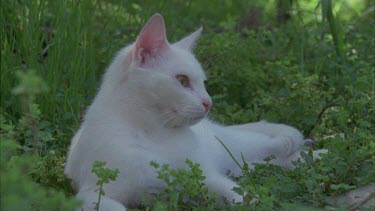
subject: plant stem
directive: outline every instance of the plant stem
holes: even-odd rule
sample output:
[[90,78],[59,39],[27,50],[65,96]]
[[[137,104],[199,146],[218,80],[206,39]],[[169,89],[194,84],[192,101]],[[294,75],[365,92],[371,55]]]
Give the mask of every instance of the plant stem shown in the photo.
[[95,206],[96,211],[99,211],[99,207],[102,193],[102,190],[103,184],[101,184],[99,190],[98,200],[96,204],[96,208]]

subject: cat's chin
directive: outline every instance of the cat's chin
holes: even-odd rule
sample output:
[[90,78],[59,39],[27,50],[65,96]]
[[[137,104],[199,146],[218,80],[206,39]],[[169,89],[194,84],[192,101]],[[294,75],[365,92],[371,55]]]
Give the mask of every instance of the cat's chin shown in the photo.
[[196,124],[205,118],[205,116],[200,116],[202,117],[192,117],[181,119],[180,121],[176,122],[170,122],[164,125],[167,127],[170,128],[177,128],[188,127]]

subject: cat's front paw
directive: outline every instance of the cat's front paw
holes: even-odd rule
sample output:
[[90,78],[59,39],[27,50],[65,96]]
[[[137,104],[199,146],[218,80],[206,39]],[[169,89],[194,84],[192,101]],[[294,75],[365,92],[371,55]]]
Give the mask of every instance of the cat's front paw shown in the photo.
[[318,150],[314,150],[313,153],[313,159],[315,160],[323,158],[320,156],[323,154],[327,154],[329,151],[326,149],[322,149]]
[[[298,151],[297,151],[293,154],[290,156],[286,158],[279,158],[272,161],[273,164],[279,165],[285,167],[289,169],[294,169],[296,165],[292,164],[296,161],[306,162],[303,156],[302,157],[302,153],[308,153],[308,151],[306,150],[300,150]],[[326,149],[319,149],[321,150],[316,150],[312,151],[312,155],[313,161],[315,161],[320,159],[323,157],[320,155],[328,153],[328,150]]]
[[243,201],[243,196],[240,195],[236,193],[232,190],[229,190],[228,192],[224,194],[225,199],[229,202],[234,203],[242,203]]

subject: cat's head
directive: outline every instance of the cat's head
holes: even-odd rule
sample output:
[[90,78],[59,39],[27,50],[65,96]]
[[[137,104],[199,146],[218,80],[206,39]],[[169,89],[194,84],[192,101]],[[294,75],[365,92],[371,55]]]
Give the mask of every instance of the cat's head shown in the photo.
[[204,83],[206,77],[200,64],[191,52],[201,32],[201,28],[183,39],[173,44],[168,43],[166,36],[164,21],[161,15],[155,13],[145,25],[139,35],[135,43],[129,47],[123,63],[127,67],[125,71],[126,79],[122,80],[126,90],[137,105],[137,109],[142,109],[153,115],[149,118],[157,118],[159,122],[167,127],[180,127],[192,125],[198,122],[206,116],[212,104],[212,102],[205,88]]

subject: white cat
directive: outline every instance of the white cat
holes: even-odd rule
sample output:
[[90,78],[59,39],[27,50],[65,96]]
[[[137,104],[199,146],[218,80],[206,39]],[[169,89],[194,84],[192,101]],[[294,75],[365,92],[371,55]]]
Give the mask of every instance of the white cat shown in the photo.
[[93,162],[97,160],[107,162],[107,167],[120,169],[116,181],[104,185],[105,196],[101,199],[100,210],[125,210],[125,206],[132,207],[139,205],[144,196],[163,190],[164,183],[156,177],[155,169],[150,166],[150,160],[162,164],[167,163],[173,168],[185,168],[187,158],[200,164],[206,178],[205,183],[211,192],[216,192],[218,197],[241,203],[242,198],[231,190],[237,184],[225,176],[227,169],[236,175],[240,175],[241,171],[215,137],[222,141],[238,160],[241,160],[241,152],[249,163],[259,162],[271,155],[277,156],[273,163],[292,168],[291,161],[297,159],[304,143],[303,135],[297,130],[286,125],[261,122],[232,126],[221,126],[205,118],[212,104],[211,100],[204,87],[205,75],[201,66],[192,53],[192,49],[202,30],[200,29],[176,43],[171,44],[167,41],[163,17],[156,13],[146,24],[135,42],[119,52],[105,74],[102,86],[88,110],[82,125],[72,141],[65,169],[65,173],[71,178],[78,193],[77,198],[84,200],[83,210],[93,210],[98,197],[96,182],[97,178],[91,171]]

